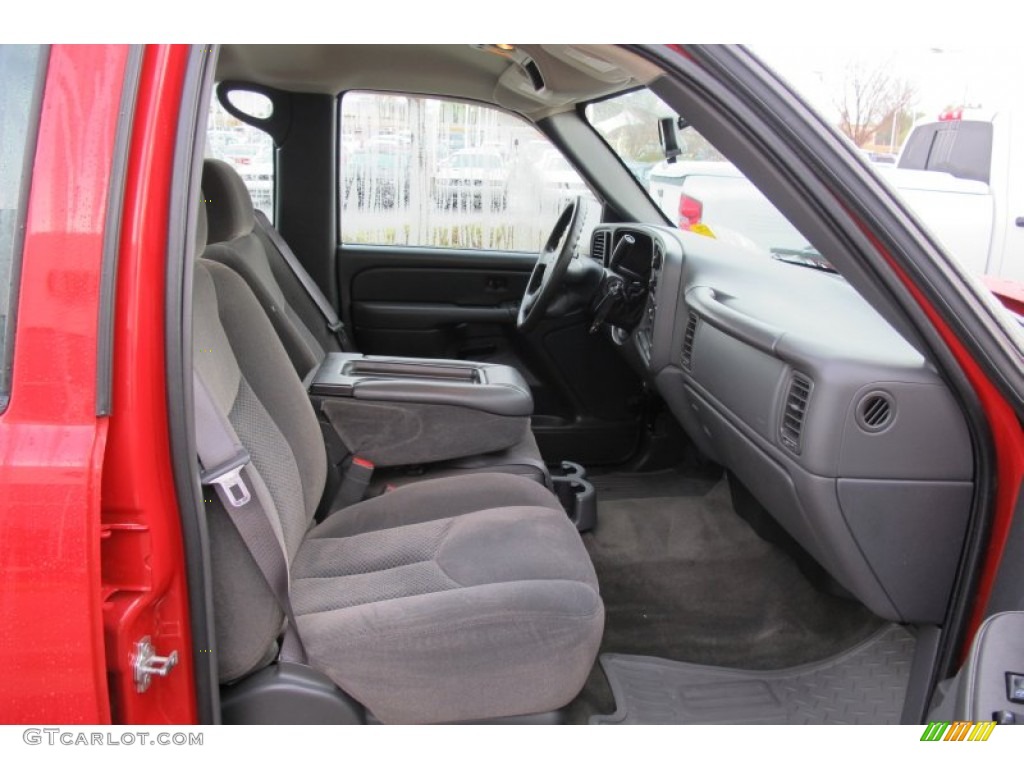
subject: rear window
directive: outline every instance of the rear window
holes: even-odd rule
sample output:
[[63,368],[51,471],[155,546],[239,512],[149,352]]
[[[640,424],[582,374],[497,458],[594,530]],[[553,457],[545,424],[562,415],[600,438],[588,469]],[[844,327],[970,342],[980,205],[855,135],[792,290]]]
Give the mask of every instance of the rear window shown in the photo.
[[0,45],[0,345],[0,409],[5,408],[9,399],[14,336],[14,321],[17,298],[18,267],[20,260],[31,167],[42,88],[45,47],[29,45]]
[[992,151],[992,124],[988,122],[955,120],[919,126],[910,134],[897,166],[906,169],[945,172],[957,177],[989,183]]
[[[273,224],[274,218],[274,195],[275,171],[272,139],[267,133],[243,122],[229,113],[217,98],[213,98],[211,104],[207,127],[206,156],[222,160],[231,165],[241,178],[249,193],[255,208],[263,212]],[[260,117],[259,108],[267,97],[250,91],[239,90],[231,92],[237,108]]]

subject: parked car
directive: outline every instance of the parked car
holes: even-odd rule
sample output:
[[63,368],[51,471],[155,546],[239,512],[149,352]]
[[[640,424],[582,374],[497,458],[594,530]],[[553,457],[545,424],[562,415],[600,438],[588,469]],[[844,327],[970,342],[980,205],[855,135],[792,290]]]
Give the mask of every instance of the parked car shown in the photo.
[[[4,362],[0,369],[0,651],[5,683],[0,720],[9,723],[909,723],[964,739],[968,720],[983,734],[1021,717],[1021,578],[1024,385],[1019,328],[902,207],[892,188],[746,48],[728,46],[574,45],[0,46],[2,166],[26,172],[0,174],[0,302]],[[396,136],[411,130],[420,142],[479,137],[505,120],[540,131],[586,179],[602,214],[586,236],[580,202],[546,218],[504,200],[506,171],[497,154],[462,148],[436,174],[438,201],[480,203],[468,216],[427,204],[392,207],[355,235],[345,231],[343,153],[344,100],[354,93]],[[820,255],[780,252],[769,224],[712,210],[708,192],[738,187],[734,173],[680,175],[670,221],[624,162],[649,150],[665,120],[706,137]],[[225,102],[235,89],[263,94],[271,116],[242,115],[275,142],[273,227],[253,213],[251,192],[231,164],[202,158],[210,95]],[[521,247],[520,231],[549,231],[536,253]],[[667,203],[678,168],[658,180]],[[767,209],[744,189],[734,199]]]
[[897,156],[891,153],[887,152],[868,151],[864,150],[863,153],[866,158],[871,162],[880,165],[895,165],[897,161]]
[[537,165],[539,179],[542,186],[542,194],[545,206],[561,209],[573,199],[581,194],[589,195],[589,191],[579,174],[558,150],[548,150],[540,160]]
[[493,149],[481,148],[471,148],[456,151],[440,165],[434,178],[433,196],[439,206],[460,208],[473,207],[478,208],[483,206],[502,209],[507,205],[508,196],[509,170],[501,154]]
[[346,203],[354,203],[357,207],[378,206],[389,208],[395,205],[408,203],[410,194],[411,165],[409,152],[400,150],[399,144],[384,143],[373,145],[365,151],[355,151],[347,154],[344,169],[345,188],[344,199]]

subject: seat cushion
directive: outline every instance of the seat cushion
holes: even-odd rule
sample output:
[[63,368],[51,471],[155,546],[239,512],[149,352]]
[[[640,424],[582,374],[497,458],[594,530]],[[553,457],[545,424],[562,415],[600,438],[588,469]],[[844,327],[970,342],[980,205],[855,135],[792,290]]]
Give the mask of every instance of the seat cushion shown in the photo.
[[333,512],[326,521],[315,529],[318,533],[339,537],[459,515],[483,509],[512,506],[538,506],[563,511],[556,496],[541,485],[527,478],[503,473],[474,473],[466,475],[428,479],[407,485],[385,494]]
[[603,629],[604,613],[593,568],[577,533],[552,495],[533,481],[509,475],[479,474],[418,483],[333,514],[307,537],[292,567],[292,601],[310,661],[384,722],[420,723],[445,722],[554,710],[568,703],[582,687],[596,656]]

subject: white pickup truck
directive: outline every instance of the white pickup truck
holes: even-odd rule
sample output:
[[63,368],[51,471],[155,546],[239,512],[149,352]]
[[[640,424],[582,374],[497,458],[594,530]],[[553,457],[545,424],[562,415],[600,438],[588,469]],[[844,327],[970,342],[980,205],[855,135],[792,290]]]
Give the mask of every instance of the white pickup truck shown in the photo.
[[935,234],[947,249],[972,273],[1024,281],[1024,120],[1014,120],[1011,112],[957,111],[943,114],[942,119],[916,124],[905,142],[895,169],[879,168],[882,176],[898,189],[910,207]]
[[[896,167],[876,163],[876,170],[896,188],[909,206],[952,254],[972,273],[1024,281],[1024,121],[1013,123],[1009,112],[985,113],[955,111],[943,115],[943,119],[916,124],[905,143]],[[784,218],[729,162],[684,161],[673,164],[660,163],[651,170],[649,185],[651,195],[674,224],[720,238],[745,239],[766,250],[793,249],[800,238]]]

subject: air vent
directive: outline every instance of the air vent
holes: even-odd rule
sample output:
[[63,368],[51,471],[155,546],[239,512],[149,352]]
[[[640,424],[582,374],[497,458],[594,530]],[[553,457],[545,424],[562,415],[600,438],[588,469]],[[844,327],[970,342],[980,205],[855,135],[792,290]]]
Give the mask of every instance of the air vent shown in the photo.
[[875,433],[881,432],[888,428],[894,420],[895,412],[895,404],[891,396],[887,392],[876,391],[867,394],[858,403],[856,415],[859,426],[866,432]]
[[795,453],[799,453],[801,449],[802,432],[809,403],[812,386],[811,381],[802,374],[794,373],[791,379],[783,410],[780,431],[780,440],[784,446]]
[[682,345],[681,362],[685,370],[691,370],[694,343],[698,322],[698,316],[693,312],[690,311]]
[[608,242],[610,235],[610,231],[598,231],[594,233],[591,248],[591,257],[606,266],[606,259],[608,247]]

